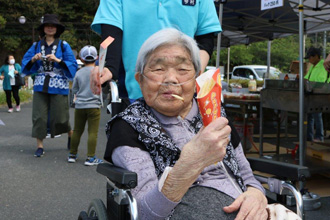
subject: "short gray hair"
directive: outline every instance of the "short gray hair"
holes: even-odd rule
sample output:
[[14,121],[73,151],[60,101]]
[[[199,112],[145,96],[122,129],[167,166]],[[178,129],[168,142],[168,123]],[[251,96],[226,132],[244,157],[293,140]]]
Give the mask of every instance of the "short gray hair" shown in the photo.
[[159,31],[152,35],[144,42],[139,51],[136,64],[136,72],[140,72],[142,75],[145,66],[151,54],[158,48],[162,46],[169,45],[176,45],[181,46],[187,50],[191,57],[196,73],[196,75],[200,73],[201,67],[199,49],[194,39],[176,29],[172,28],[167,28]]

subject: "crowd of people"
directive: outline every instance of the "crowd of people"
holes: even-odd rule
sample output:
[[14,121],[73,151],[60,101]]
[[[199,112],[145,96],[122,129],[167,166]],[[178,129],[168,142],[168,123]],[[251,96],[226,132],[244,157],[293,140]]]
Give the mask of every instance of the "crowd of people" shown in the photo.
[[[137,199],[140,219],[224,219],[267,219],[271,211],[268,207],[264,189],[254,176],[245,156],[235,128],[229,125],[225,109],[221,107],[221,116],[204,127],[195,97],[195,78],[204,72],[213,51],[215,35],[222,30],[212,0],[198,1],[168,1],[158,5],[158,1],[148,4],[138,2],[101,0],[91,28],[101,35],[102,41],[110,36],[116,40],[108,47],[105,66],[100,74],[97,64],[98,56],[97,49],[91,45],[84,46],[79,53],[80,69],[70,44],[60,38],[65,29],[55,14],[45,14],[42,24],[38,28],[41,39],[32,45],[24,55],[21,65],[15,62],[15,56],[9,54],[0,70],[9,113],[14,111],[11,95],[16,103],[15,111],[21,111],[19,92],[21,86],[16,83],[16,75],[26,76],[35,75],[32,109],[32,137],[36,139],[36,149],[34,156],[39,158],[45,155],[44,140],[49,132],[51,138],[66,133],[68,137],[68,147],[70,151],[67,159],[68,163],[76,163],[78,156],[78,148],[87,122],[88,128],[87,154],[84,165],[91,166],[105,162],[95,156],[101,112],[101,88],[112,79],[117,80],[120,88],[120,96],[129,100],[131,104],[123,111],[113,117],[107,124],[106,130],[108,139],[104,159],[118,166],[134,171],[140,176],[137,187],[131,193]],[[330,83],[330,54],[324,61],[320,57],[320,50],[316,48],[309,48],[306,57],[312,65],[305,78],[311,81]],[[308,130],[308,139],[314,141],[324,141],[322,118],[322,114],[309,115]],[[74,127],[70,125],[69,102],[69,81],[73,81],[72,92],[74,96]],[[313,119],[316,123],[316,132],[314,136]]]

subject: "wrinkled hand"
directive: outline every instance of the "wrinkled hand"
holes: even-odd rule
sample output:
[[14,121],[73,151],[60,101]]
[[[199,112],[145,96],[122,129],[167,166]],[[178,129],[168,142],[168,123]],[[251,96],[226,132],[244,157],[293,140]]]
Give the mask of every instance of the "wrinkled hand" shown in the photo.
[[99,68],[100,67],[96,66],[92,69],[92,72],[90,76],[90,87],[93,93],[96,94],[100,94],[101,92],[101,86],[103,83],[112,79],[112,74],[108,68],[103,68],[101,75],[99,72]]
[[223,210],[227,213],[231,213],[235,211],[240,210],[239,211],[235,219],[235,220],[239,220],[243,219],[248,220],[266,220],[268,216],[266,209],[267,204],[267,200],[263,193],[259,190],[255,188],[251,187],[248,187],[248,190],[240,195],[231,205],[223,208]]
[[208,166],[216,163],[222,160],[226,153],[226,147],[229,141],[229,137],[231,130],[230,126],[228,126],[228,121],[225,117],[220,117],[213,121],[207,126],[201,129],[195,137],[187,144],[183,148],[179,159],[185,160],[188,164],[201,170]]
[[329,72],[330,72],[330,53],[324,61],[324,68]]

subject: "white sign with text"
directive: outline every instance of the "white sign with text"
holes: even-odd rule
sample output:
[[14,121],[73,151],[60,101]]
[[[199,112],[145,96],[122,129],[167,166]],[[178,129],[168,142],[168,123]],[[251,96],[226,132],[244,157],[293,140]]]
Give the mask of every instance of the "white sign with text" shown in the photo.
[[278,7],[282,7],[283,5],[283,0],[261,0],[261,10],[265,10],[274,8]]

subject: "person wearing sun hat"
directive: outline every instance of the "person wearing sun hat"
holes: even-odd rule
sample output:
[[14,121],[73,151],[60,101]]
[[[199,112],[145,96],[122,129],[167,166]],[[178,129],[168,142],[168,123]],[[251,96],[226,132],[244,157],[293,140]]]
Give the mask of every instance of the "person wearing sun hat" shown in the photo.
[[78,152],[78,148],[82,134],[83,134],[86,122],[88,123],[88,127],[87,158],[84,163],[84,165],[89,166],[96,165],[103,162],[103,160],[96,158],[95,155],[100,117],[101,115],[101,100],[100,96],[92,93],[90,86],[90,78],[91,72],[95,65],[95,61],[98,59],[97,50],[94,46],[86,45],[80,51],[79,56],[81,61],[86,65],[79,70],[78,70],[75,77],[73,82],[72,91],[75,96],[74,128],[71,142],[70,151],[68,158],[68,163],[75,163],[77,159]]
[[32,120],[33,124],[32,131],[32,137],[36,138],[37,142],[37,149],[34,156],[39,157],[44,156],[43,141],[47,134],[47,123],[49,120],[49,125],[51,137],[64,133],[69,133],[68,146],[70,141],[70,137],[72,133],[71,127],[69,121],[69,107],[68,103],[69,85],[69,81],[72,81],[77,70],[77,62],[70,46],[67,42],[59,39],[65,28],[60,22],[56,14],[45,14],[42,23],[38,28],[41,40],[34,43],[25,54],[22,60],[22,71],[23,75],[29,75],[36,73],[34,85]]

